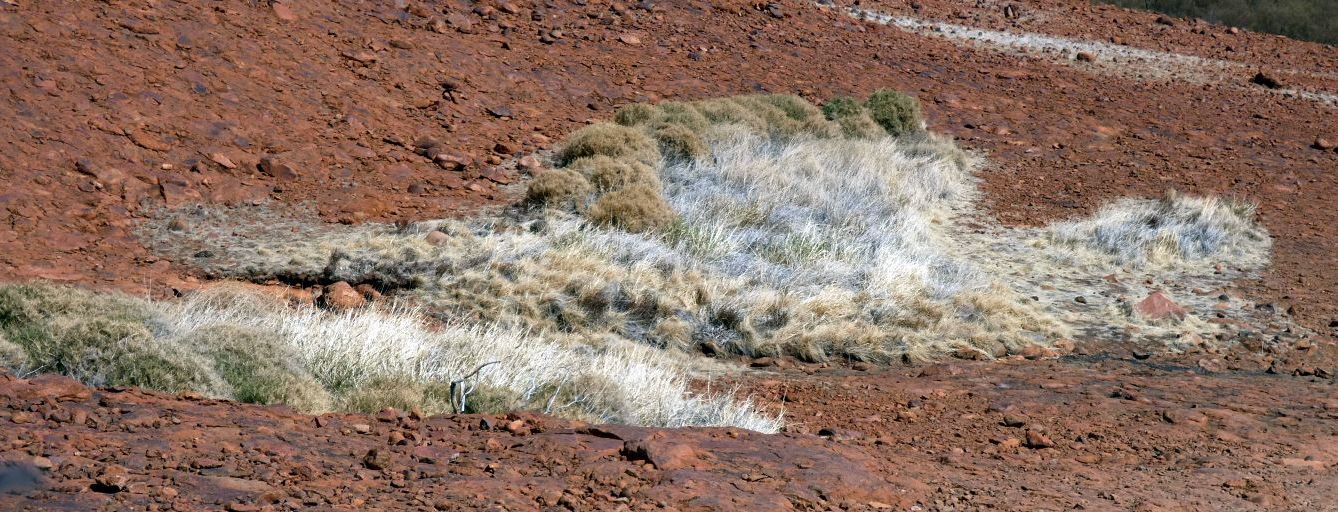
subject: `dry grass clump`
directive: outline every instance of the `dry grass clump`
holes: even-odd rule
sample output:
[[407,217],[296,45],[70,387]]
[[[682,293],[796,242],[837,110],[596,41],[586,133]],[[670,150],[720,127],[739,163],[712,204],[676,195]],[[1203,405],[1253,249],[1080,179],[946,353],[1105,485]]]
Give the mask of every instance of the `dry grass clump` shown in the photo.
[[17,369],[30,366],[29,365],[26,353],[22,347],[8,341],[3,332],[0,332],[0,368],[10,368]]
[[636,161],[621,161],[600,155],[600,156],[583,158],[572,162],[567,168],[586,177],[599,193],[608,192],[625,188],[635,185],[645,185],[658,190],[661,185],[658,175],[652,167]]
[[1257,266],[1267,261],[1270,242],[1269,235],[1254,221],[1256,206],[1243,200],[1185,196],[1173,192],[1158,200],[1124,199],[1106,206],[1090,218],[1054,224],[1045,232],[1045,242],[1076,260],[1117,266],[1162,267],[1230,262],[1234,265],[1245,267]]
[[617,159],[627,159],[639,161],[651,165],[658,165],[660,156],[656,143],[643,130],[611,123],[597,123],[585,127],[570,135],[555,157],[557,166],[565,166],[579,158],[602,155]]
[[899,136],[924,130],[925,125],[922,116],[919,103],[914,97],[898,91],[886,89],[877,90],[866,100],[865,105],[873,120],[892,136]]
[[[583,207],[594,192],[594,188],[583,173],[568,169],[550,169],[536,176],[529,182],[526,192],[526,197],[528,201],[559,207],[570,207],[579,209]],[[593,157],[584,157],[576,161],[589,160],[593,158],[609,158],[603,155],[597,155]]]
[[612,191],[599,198],[590,208],[588,216],[596,224],[616,227],[635,233],[657,231],[669,226],[675,220],[675,214],[659,191],[644,183]]
[[658,141],[661,154],[668,159],[676,161],[681,160],[694,160],[706,156],[709,152],[709,147],[700,135],[685,125],[677,124],[666,124],[653,129],[652,136]]

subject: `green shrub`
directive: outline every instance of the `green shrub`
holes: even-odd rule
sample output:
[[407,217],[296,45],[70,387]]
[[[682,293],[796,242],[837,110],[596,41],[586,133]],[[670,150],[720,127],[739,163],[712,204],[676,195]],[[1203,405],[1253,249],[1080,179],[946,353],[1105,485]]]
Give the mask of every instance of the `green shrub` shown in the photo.
[[330,409],[332,402],[330,395],[312,375],[299,365],[300,355],[292,353],[275,334],[239,325],[218,325],[199,329],[181,341],[184,345],[195,347],[211,360],[215,371],[232,389],[232,398],[240,402],[262,404],[286,404],[304,412],[322,412]]
[[853,98],[845,96],[837,96],[832,98],[822,106],[822,112],[827,119],[835,121],[841,118],[858,115],[866,111],[862,104]]
[[635,161],[621,161],[600,155],[600,156],[581,158],[571,163],[567,168],[586,177],[594,187],[596,191],[602,193],[620,189],[639,184],[644,184],[656,189],[660,188],[661,184],[658,176],[654,169],[643,163]]
[[872,94],[866,101],[865,105],[874,121],[880,125],[889,135],[898,136],[923,131],[923,119],[918,101],[913,97],[898,91],[886,89],[880,89]]
[[594,223],[615,226],[631,232],[642,232],[659,230],[671,225],[675,219],[676,215],[658,190],[645,185],[638,185],[611,192],[598,199],[591,207],[588,216]]
[[695,160],[706,156],[709,152],[709,147],[699,134],[684,125],[676,124],[665,124],[655,128],[652,134],[658,142],[661,154],[666,158],[672,160]]
[[597,123],[581,129],[571,135],[565,145],[560,149],[556,158],[556,164],[560,167],[564,167],[578,158],[603,155],[618,159],[638,160],[651,165],[657,165],[660,158],[656,142],[641,130],[612,123]]
[[533,178],[528,184],[526,194],[527,199],[531,202],[546,204],[551,206],[560,207],[574,206],[578,208],[583,206],[593,192],[593,188],[589,182],[581,173],[568,169],[550,169]]

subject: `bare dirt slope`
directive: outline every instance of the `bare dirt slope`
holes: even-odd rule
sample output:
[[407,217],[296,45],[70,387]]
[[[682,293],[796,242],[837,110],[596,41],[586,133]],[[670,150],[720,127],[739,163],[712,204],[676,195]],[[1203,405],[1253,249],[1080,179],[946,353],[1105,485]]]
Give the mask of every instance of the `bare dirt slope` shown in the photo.
[[[1213,73],[1154,74],[1147,66],[1107,67],[1106,54],[1035,55],[857,20],[839,3],[517,1],[490,3],[315,1],[306,2],[0,1],[0,264],[0,279],[42,278],[161,294],[198,285],[189,267],[153,257],[133,235],[137,221],[152,209],[202,202],[309,203],[329,221],[418,219],[460,214],[509,201],[504,185],[525,178],[497,165],[541,148],[592,118],[607,118],[623,102],[757,92],[794,92],[815,100],[889,87],[918,93],[934,129],[954,134],[993,162],[981,175],[987,201],[1005,223],[1031,224],[1090,211],[1108,198],[1179,191],[1243,195],[1256,201],[1275,240],[1274,266],[1264,277],[1232,291],[1286,313],[1321,336],[1274,349],[1138,361],[1121,348],[1097,347],[1089,357],[856,372],[786,370],[747,376],[743,388],[787,414],[795,432],[773,437],[726,430],[656,431],[583,426],[548,418],[460,418],[305,417],[282,411],[117,390],[92,391],[54,379],[0,381],[0,458],[19,463],[5,474],[19,484],[28,470],[45,479],[38,492],[0,496],[0,508],[85,510],[327,507],[405,509],[785,509],[876,508],[967,509],[1326,510],[1338,491],[1333,342],[1338,303],[1338,214],[1329,206],[1338,191],[1338,116],[1321,95],[1338,93],[1338,52],[1331,47],[1072,1],[863,2],[861,7],[892,15],[1014,33],[1030,32],[1232,63]],[[416,138],[441,140],[450,151],[435,163],[413,153]],[[1250,81],[1259,73],[1312,96],[1288,95]]]

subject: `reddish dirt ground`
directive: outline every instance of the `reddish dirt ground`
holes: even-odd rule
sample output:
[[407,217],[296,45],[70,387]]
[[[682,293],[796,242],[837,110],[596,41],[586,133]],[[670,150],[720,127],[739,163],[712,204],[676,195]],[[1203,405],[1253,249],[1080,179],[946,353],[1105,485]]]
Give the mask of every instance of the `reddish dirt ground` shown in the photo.
[[[750,373],[743,388],[788,417],[792,432],[772,437],[724,429],[663,430],[593,427],[542,417],[501,418],[305,417],[281,410],[116,390],[88,390],[52,378],[0,382],[0,456],[13,483],[32,470],[40,489],[0,496],[0,509],[480,509],[844,509],[1331,510],[1338,491],[1338,394],[1332,324],[1338,321],[1338,216],[1329,205],[1338,193],[1338,153],[1316,139],[1338,142],[1338,114],[1319,103],[1218,85],[1132,82],[868,24],[806,2],[691,2],[511,1],[479,3],[320,1],[300,2],[0,1],[0,184],[0,279],[47,279],[160,294],[199,285],[191,270],[149,254],[133,235],[137,222],[155,209],[201,202],[309,203],[329,221],[418,219],[463,214],[510,199],[499,187],[525,179],[498,164],[549,146],[563,134],[628,102],[770,91],[798,93],[814,100],[890,86],[920,95],[932,126],[991,156],[981,184],[993,212],[1009,224],[1031,224],[1085,213],[1113,197],[1183,192],[1243,195],[1256,201],[1275,240],[1274,266],[1258,281],[1240,283],[1241,294],[1281,305],[1318,336],[1275,349],[1135,360],[1125,348],[1101,347],[1063,360],[963,363],[862,372],[812,368]],[[1204,24],[1067,0],[968,3],[925,0],[864,2],[866,7],[994,29],[1034,31],[1241,62],[1309,88],[1338,91],[1338,52],[1334,48]],[[451,151],[437,163],[413,154],[412,143],[423,136],[439,140]]]

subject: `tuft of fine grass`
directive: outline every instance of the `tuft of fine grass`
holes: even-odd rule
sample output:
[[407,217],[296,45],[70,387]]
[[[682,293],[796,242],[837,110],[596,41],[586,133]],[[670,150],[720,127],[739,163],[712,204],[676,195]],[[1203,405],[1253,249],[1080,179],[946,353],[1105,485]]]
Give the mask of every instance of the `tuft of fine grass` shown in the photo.
[[639,161],[651,165],[658,165],[660,157],[656,142],[641,130],[634,128],[611,123],[597,123],[585,127],[572,134],[558,152],[555,159],[558,166],[563,167],[580,158],[601,155],[617,159],[627,159]]
[[866,100],[865,105],[872,119],[884,129],[891,136],[900,136],[924,130],[924,124],[919,103],[914,97],[898,91],[887,89],[881,89],[876,91]]
[[9,342],[2,331],[0,334],[0,369],[20,370],[29,366],[27,355],[23,348],[16,344]]
[[[527,186],[526,197],[528,201],[559,207],[565,207],[582,208],[595,189],[583,174],[569,169],[550,169],[533,178]],[[594,157],[584,157],[576,161],[581,161],[599,157],[608,158],[601,154]]]
[[634,161],[620,161],[601,155],[579,159],[571,163],[567,168],[586,177],[595,188],[597,192],[603,193],[621,189],[636,185],[645,185],[658,190],[661,186],[658,175],[653,168],[640,162]]
[[590,208],[589,218],[597,224],[617,227],[633,233],[662,230],[674,221],[675,215],[659,191],[645,184],[639,184],[626,188],[612,191],[598,199]]
[[666,158],[672,161],[693,160],[706,156],[709,152],[709,147],[700,135],[685,125],[677,124],[665,124],[656,128],[652,132],[652,136],[657,140],[661,154]]

